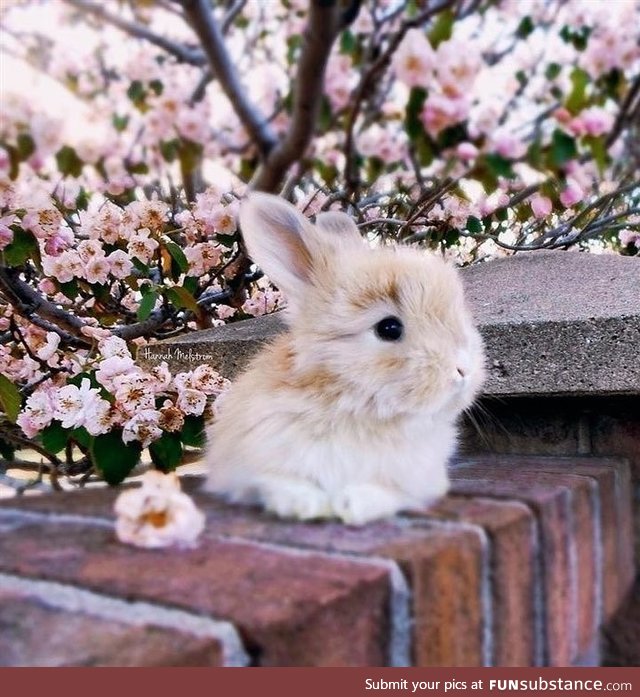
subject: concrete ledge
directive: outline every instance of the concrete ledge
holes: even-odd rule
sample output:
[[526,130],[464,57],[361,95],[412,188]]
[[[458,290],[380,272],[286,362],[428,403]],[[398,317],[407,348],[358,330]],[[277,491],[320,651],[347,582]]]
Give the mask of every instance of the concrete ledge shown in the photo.
[[[640,391],[640,259],[613,255],[597,255],[574,252],[553,251],[523,254],[470,267],[462,271],[469,299],[486,343],[489,373],[484,394],[502,396],[637,395]],[[187,335],[171,340],[172,356],[168,361],[174,369],[191,369],[204,358],[228,377],[233,377],[263,344],[284,329],[282,318],[276,314]]]

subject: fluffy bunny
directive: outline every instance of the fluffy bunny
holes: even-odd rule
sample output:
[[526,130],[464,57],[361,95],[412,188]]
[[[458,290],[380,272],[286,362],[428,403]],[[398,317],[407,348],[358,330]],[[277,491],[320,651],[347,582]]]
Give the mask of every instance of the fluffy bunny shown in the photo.
[[309,519],[335,516],[350,524],[360,524],[407,509],[423,507],[439,499],[448,489],[447,462],[456,445],[456,417],[471,404],[484,378],[482,341],[465,307],[462,286],[455,269],[440,258],[414,248],[386,246],[370,249],[347,214],[331,212],[318,215],[315,227],[286,201],[270,195],[254,193],[241,205],[240,222],[249,254],[288,297],[288,331],[260,353],[222,398],[218,416],[209,433],[207,489],[237,502],[258,503],[280,516]]

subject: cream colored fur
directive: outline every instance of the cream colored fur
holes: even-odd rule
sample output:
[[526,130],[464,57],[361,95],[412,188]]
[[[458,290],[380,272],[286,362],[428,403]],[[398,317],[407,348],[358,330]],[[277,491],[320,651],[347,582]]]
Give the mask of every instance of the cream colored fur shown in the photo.
[[[252,194],[241,208],[241,228],[251,256],[287,295],[289,331],[258,355],[222,399],[218,415],[209,435],[207,488],[234,501],[258,503],[278,515],[303,519],[335,516],[347,523],[360,524],[407,509],[425,507],[443,495],[448,489],[447,462],[456,447],[456,417],[471,404],[484,378],[482,342],[465,306],[462,288],[456,270],[437,257],[416,249],[396,247],[367,248],[350,218],[337,212],[319,216],[315,227],[285,201],[265,194]],[[400,318],[405,328],[401,341],[382,341],[373,330],[377,322],[390,315]]]

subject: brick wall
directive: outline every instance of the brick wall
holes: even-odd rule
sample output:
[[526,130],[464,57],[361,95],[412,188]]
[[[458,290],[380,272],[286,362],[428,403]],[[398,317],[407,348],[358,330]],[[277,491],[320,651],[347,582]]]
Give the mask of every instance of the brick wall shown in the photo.
[[441,666],[598,664],[600,628],[612,617],[633,581],[629,465],[623,460],[596,458],[489,457],[462,460],[454,465],[452,493],[429,512],[400,516],[356,529],[333,522],[299,523],[278,520],[252,509],[228,506],[198,492],[195,477],[186,484],[207,516],[206,530],[197,550],[146,551],[117,543],[112,524],[113,491],[97,490],[8,500],[0,508],[0,665],[396,665]]

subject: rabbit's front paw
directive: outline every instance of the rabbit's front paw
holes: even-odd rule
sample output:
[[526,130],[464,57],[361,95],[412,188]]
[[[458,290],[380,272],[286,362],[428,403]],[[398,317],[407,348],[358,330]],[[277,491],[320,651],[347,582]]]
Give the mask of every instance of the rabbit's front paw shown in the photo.
[[373,484],[354,484],[346,487],[336,495],[333,501],[334,512],[345,524],[362,525],[373,520],[394,515],[402,508],[402,503],[397,495],[380,486]]
[[289,481],[281,480],[277,484],[273,484],[266,490],[262,490],[262,499],[266,510],[274,513],[280,517],[307,520],[318,518],[325,518],[331,516],[331,507],[327,494],[315,485],[300,481]]

